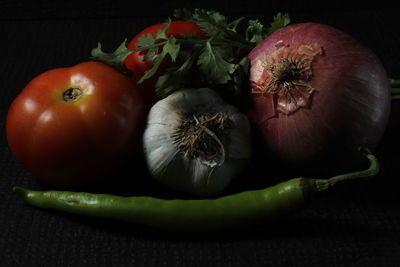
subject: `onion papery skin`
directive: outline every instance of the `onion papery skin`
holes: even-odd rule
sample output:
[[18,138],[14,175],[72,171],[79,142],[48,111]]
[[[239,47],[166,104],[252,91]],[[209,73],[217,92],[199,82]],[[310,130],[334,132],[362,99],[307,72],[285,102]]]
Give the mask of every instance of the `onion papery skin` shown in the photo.
[[311,46],[317,46],[321,47],[321,53],[315,57],[311,65],[312,76],[306,83],[314,89],[307,104],[288,114],[277,110],[277,95],[256,93],[254,80],[252,83],[252,91],[247,112],[266,150],[268,155],[284,163],[303,165],[320,161],[333,155],[353,155],[361,145],[372,150],[376,147],[383,135],[387,124],[390,111],[390,87],[385,69],[376,55],[352,36],[330,26],[314,23],[303,23],[290,25],[277,31],[268,37],[252,50],[248,57],[251,62],[250,77],[256,72],[260,72],[260,65],[254,64],[261,58],[274,53],[282,45],[288,47]]

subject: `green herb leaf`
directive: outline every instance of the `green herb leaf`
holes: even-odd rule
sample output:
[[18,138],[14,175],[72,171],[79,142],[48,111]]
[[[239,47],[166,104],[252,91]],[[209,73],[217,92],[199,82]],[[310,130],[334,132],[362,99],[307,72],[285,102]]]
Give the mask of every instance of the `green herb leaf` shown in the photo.
[[[143,81],[152,77],[157,71],[161,64],[168,55],[172,61],[175,61],[179,53],[180,49],[180,44],[177,44],[177,40],[174,36],[167,37],[167,39],[163,44],[162,50],[160,54],[156,54],[156,52],[152,52],[152,55],[154,59],[152,68],[146,71],[144,75],[139,79],[138,83],[142,83]],[[146,58],[147,54],[145,57]]]
[[[150,34],[145,37],[139,38],[138,45],[139,47],[144,48],[149,47],[149,49],[144,57],[144,60],[153,60],[153,66],[148,70],[145,73],[139,80],[138,83],[142,83],[143,81],[152,77],[157,71],[161,64],[168,55],[170,57],[171,61],[175,61],[179,53],[180,49],[180,44],[177,43],[177,39],[172,36],[168,37],[167,34],[170,25],[170,21],[166,23],[164,28],[157,31],[156,37],[154,37]],[[162,46],[162,50],[159,54],[159,47]]]
[[163,29],[158,29],[155,37],[151,34],[146,35],[148,36],[143,36],[138,39],[138,41],[137,46],[142,48],[149,47],[149,48],[146,52],[144,57],[144,61],[153,60],[155,56],[159,53],[159,46],[156,45],[167,39],[168,39],[167,34],[169,27],[170,23],[168,22],[167,22],[164,27]]
[[249,63],[249,59],[247,57],[243,57],[239,63],[235,65],[235,69],[232,76],[233,78],[233,83],[232,87],[234,95],[240,95],[246,80],[248,80]]
[[258,44],[259,43],[266,38],[267,34],[267,30],[263,27],[265,26],[257,20],[249,20],[248,22],[248,26],[245,33],[246,39],[247,40],[252,43]]
[[178,19],[180,19],[186,21],[193,21],[193,13],[189,9],[185,8],[181,9],[175,9],[174,12],[174,17]]
[[237,28],[242,21],[245,20],[245,17],[241,17],[229,23],[228,26],[229,29],[234,32],[237,32]]
[[159,48],[160,47],[151,47],[151,48],[147,50],[145,54],[143,59],[146,61],[151,60],[158,54]]
[[206,42],[206,46],[203,48],[201,53],[197,62],[199,68],[208,79],[211,83],[218,84],[224,84],[228,82],[231,78],[230,74],[232,74],[234,70],[234,64],[229,63],[224,57],[226,50],[218,46],[212,46],[210,42]]
[[193,22],[197,24],[203,31],[208,37],[212,37],[223,32],[221,30],[227,28],[227,18],[218,12],[213,10],[208,10],[196,8],[191,15],[186,9],[181,9],[175,10],[175,16],[180,19]]
[[177,61],[171,63],[167,69],[166,73],[158,78],[156,85],[156,94],[161,97],[165,97],[173,92],[186,87],[192,82],[191,78],[193,73],[192,72],[192,68],[198,56],[198,52],[194,51],[182,51],[179,55]]
[[150,47],[147,51],[144,57],[144,60],[147,61],[153,59],[158,52],[159,48],[158,46],[154,46],[156,43],[156,39],[150,34],[146,35],[148,36],[143,36],[139,38],[138,37],[138,41],[137,46],[140,47],[144,48],[145,47]]
[[127,39],[125,39],[118,47],[113,53],[107,53],[102,50],[101,43],[98,43],[98,46],[91,51],[91,58],[94,60],[100,61],[109,65],[124,72],[129,72],[129,71],[125,66],[124,62],[125,58],[133,51],[127,48]]
[[157,31],[156,38],[154,39],[158,40],[168,39],[166,38],[168,38],[167,33],[169,29],[170,25],[170,21],[168,21],[168,22],[163,25],[165,25],[163,29],[158,29]]
[[177,43],[177,39],[175,37],[171,36],[172,37],[169,37],[166,43],[163,48],[163,53],[166,53],[164,54],[169,55],[172,61],[176,61],[176,59],[179,53],[180,49],[180,45],[181,44]]
[[154,61],[153,59],[153,64],[152,68],[148,69],[144,74],[139,80],[138,83],[142,83],[143,81],[152,77],[157,71],[159,67],[164,59],[166,55],[162,53],[155,57]]
[[152,34],[148,34],[147,36],[145,35],[139,38],[138,39],[137,46],[140,47],[144,47],[154,45],[156,42],[156,40]]
[[193,18],[199,21],[206,21],[214,25],[226,25],[227,23],[227,18],[218,12],[213,10],[197,9],[196,8],[194,14]]
[[290,23],[290,19],[288,14],[287,13],[283,14],[282,13],[278,13],[274,18],[269,28],[268,29],[268,36],[277,30],[286,26]]

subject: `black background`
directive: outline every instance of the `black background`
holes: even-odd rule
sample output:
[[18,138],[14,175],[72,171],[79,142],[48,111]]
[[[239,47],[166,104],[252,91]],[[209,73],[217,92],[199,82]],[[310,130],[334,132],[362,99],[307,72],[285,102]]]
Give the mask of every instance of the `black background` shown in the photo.
[[[277,12],[289,12],[293,23],[310,21],[328,24],[350,33],[375,52],[381,59],[390,77],[400,77],[400,29],[397,24],[400,10],[381,2],[351,6],[345,1],[292,1],[272,3],[268,1],[224,1],[211,2],[175,1],[136,3],[127,4],[115,1],[67,1],[63,2],[35,1],[0,1],[0,252],[0,266],[247,266],[400,266],[400,230],[399,147],[400,102],[393,101],[391,117],[386,133],[376,152],[381,162],[382,172],[374,179],[345,184],[322,196],[301,212],[277,225],[253,229],[247,232],[216,235],[182,235],[168,234],[142,227],[36,209],[24,204],[11,191],[12,186],[19,185],[37,189],[48,189],[47,185],[40,183],[14,159],[8,147],[5,132],[5,121],[8,108],[12,100],[34,76],[52,68],[70,66],[89,59],[90,50],[101,41],[105,50],[112,50],[125,38],[131,38],[142,29],[150,25],[162,22],[173,14],[175,8],[191,8],[200,7],[216,9],[232,19],[242,16],[259,19],[267,25]],[[132,194],[162,194],[158,185],[146,180],[138,167],[127,174],[138,182],[132,183]]]

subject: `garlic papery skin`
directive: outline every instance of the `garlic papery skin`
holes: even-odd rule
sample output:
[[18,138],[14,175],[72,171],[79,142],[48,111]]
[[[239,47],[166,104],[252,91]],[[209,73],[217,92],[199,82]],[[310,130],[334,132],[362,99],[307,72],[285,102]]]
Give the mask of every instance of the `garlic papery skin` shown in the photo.
[[149,112],[146,129],[144,133],[143,141],[146,163],[151,174],[157,181],[174,190],[201,196],[214,195],[222,192],[247,164],[251,157],[250,125],[246,116],[233,106],[225,103],[216,91],[206,88],[186,89],[177,91],[156,103]]

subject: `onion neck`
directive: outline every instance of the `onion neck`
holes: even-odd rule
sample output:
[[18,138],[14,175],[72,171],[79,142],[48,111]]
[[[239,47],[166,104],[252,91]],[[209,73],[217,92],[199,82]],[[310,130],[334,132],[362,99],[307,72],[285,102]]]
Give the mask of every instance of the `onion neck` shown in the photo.
[[262,94],[265,96],[273,96],[275,104],[275,110],[284,114],[289,115],[295,112],[301,108],[305,108],[309,106],[311,102],[311,96],[316,89],[311,86],[311,82],[313,78],[313,64],[323,53],[323,49],[317,42],[309,45],[289,45],[282,42],[277,42],[274,50],[269,53],[265,53],[252,60],[252,66],[250,72],[250,79],[252,83],[252,92],[256,94]]

